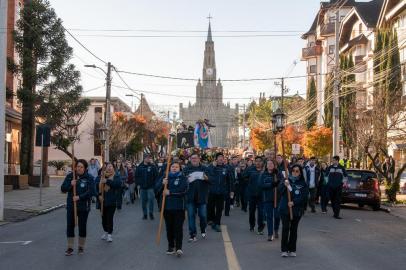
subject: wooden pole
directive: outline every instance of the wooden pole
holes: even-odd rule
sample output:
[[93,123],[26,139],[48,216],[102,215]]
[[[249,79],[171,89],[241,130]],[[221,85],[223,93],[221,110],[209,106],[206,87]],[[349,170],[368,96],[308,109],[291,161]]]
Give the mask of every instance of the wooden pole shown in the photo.
[[[289,171],[287,165],[287,163],[285,158],[285,154],[284,139],[282,131],[281,133],[281,137],[282,151],[283,161],[285,169],[285,180],[288,180]],[[291,198],[291,194],[288,188],[287,187],[287,192],[288,202],[290,203],[292,201]],[[292,207],[288,206],[289,210],[290,219],[293,220],[293,214]]]
[[[277,187],[278,189],[277,185],[274,189],[274,208],[277,208]],[[277,142],[276,140],[277,136],[278,135],[274,134],[274,148],[275,158],[277,154]],[[277,177],[276,175],[275,177]]]
[[[74,139],[72,142],[72,170],[73,180],[76,180],[76,176],[75,167],[76,167],[75,162],[74,145]],[[74,214],[75,226],[79,225],[78,224],[77,207],[77,203],[74,199],[73,201],[74,205]],[[77,182],[74,187],[73,185],[73,196],[75,197],[77,196],[76,187]]]
[[[161,234],[163,222],[163,217],[165,205],[166,197],[167,184],[165,184],[164,187],[163,192],[163,196],[161,205],[160,218],[159,227],[156,239],[157,245],[159,245],[160,244]],[[169,133],[168,138],[168,143],[167,160],[167,164],[165,174],[165,178],[168,179],[169,172],[171,160],[171,153],[172,143],[171,136]]]

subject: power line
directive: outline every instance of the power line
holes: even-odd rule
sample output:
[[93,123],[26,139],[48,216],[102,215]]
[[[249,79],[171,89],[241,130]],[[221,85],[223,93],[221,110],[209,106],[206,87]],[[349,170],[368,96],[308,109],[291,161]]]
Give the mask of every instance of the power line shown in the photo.
[[[79,28],[70,28],[68,29],[72,31],[83,32],[152,32],[157,33],[155,32],[162,33],[207,33],[207,30],[181,30],[159,29],[101,29]],[[211,32],[216,33],[301,33],[306,31],[300,30],[218,30],[214,31],[214,30]]]
[[[85,37],[90,37],[111,38],[203,38],[207,36],[199,35],[118,35],[98,34],[80,34],[76,36]],[[213,38],[247,38],[268,37],[297,37],[302,35],[300,34],[253,34],[249,35],[248,34],[244,35],[213,35]]]

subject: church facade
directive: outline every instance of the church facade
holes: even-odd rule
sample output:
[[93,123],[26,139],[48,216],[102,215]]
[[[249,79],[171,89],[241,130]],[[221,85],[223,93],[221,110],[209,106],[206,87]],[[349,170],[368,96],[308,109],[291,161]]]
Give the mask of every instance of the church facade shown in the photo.
[[193,105],[189,102],[188,106],[184,107],[182,103],[179,105],[180,117],[185,124],[194,126],[197,121],[207,119],[214,127],[210,128],[210,133],[212,145],[214,147],[222,147],[233,148],[237,146],[239,137],[238,126],[238,121],[239,111],[238,104],[233,108],[230,107],[230,103],[224,104],[223,101],[223,87],[220,79],[217,79],[217,72],[216,68],[214,44],[212,37],[211,26],[209,22],[208,36],[205,45],[204,58],[202,80],[199,79],[196,88],[196,101]]

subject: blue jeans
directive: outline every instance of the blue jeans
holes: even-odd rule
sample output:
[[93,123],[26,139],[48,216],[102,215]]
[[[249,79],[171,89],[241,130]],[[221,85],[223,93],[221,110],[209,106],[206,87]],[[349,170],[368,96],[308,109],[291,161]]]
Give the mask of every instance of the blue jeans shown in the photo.
[[269,236],[273,235],[275,233],[273,232],[278,232],[280,223],[280,217],[278,207],[277,205],[277,208],[274,208],[274,203],[272,202],[265,202],[264,201],[263,206],[267,221],[268,235]]
[[141,189],[140,192],[142,204],[142,208],[144,216],[146,216],[148,213],[147,209],[147,205],[148,203],[149,213],[149,214],[153,214],[154,206],[154,202],[155,196],[154,189],[150,188],[152,189]]
[[187,203],[186,207],[187,207],[188,218],[189,230],[190,236],[192,237],[196,236],[197,232],[196,225],[196,213],[197,211],[199,217],[200,223],[200,227],[201,233],[205,233],[206,232],[207,222],[207,205],[205,204],[198,204],[191,202],[193,203]]

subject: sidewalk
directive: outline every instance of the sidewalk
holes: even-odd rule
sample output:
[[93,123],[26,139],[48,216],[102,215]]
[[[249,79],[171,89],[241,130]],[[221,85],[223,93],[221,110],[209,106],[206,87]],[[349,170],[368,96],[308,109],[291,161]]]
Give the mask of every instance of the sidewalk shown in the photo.
[[50,182],[50,186],[42,189],[42,206],[39,205],[40,197],[40,189],[35,187],[30,187],[26,190],[15,190],[5,193],[5,223],[22,221],[36,215],[42,214],[64,206],[66,199],[66,194],[62,194],[60,190],[60,185],[62,184],[63,178],[59,177],[51,177]]

